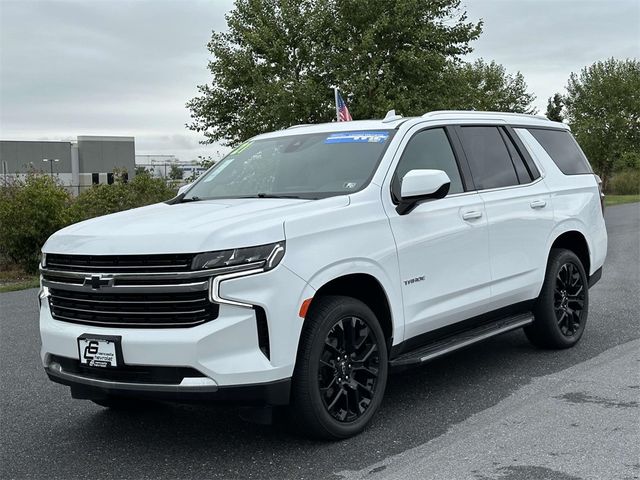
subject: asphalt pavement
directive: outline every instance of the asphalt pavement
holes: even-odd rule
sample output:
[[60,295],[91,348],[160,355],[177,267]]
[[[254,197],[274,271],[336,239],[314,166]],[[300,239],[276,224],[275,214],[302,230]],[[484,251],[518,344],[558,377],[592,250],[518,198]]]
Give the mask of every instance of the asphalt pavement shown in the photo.
[[640,378],[640,203],[610,207],[605,214],[609,236],[609,252],[602,279],[591,291],[589,319],[583,339],[573,350],[547,351],[532,348],[520,330],[390,377],[385,399],[371,426],[358,437],[335,443],[310,441],[281,425],[263,426],[243,422],[232,407],[184,405],[160,405],[141,412],[111,412],[87,401],[71,400],[67,388],[48,382],[40,364],[36,290],[0,294],[0,478],[74,479],[79,478],[194,478],[368,478],[525,479],[624,479],[640,477]]

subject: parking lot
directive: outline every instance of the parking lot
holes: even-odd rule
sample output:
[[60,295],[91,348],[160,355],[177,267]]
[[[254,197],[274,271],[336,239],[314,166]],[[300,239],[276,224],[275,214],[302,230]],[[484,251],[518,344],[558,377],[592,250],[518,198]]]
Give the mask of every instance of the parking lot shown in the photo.
[[383,405],[370,427],[358,437],[336,443],[312,442],[281,425],[261,426],[243,422],[234,408],[190,405],[159,405],[141,412],[113,413],[89,402],[71,399],[67,388],[48,382],[40,364],[36,290],[0,294],[1,440],[0,477],[7,478],[393,478],[561,479],[590,478],[636,478],[640,475],[639,418],[640,381],[638,377],[640,325],[640,204],[630,204],[608,208],[606,216],[609,238],[609,252],[602,280],[591,291],[589,320],[583,340],[576,348],[564,351],[545,351],[532,348],[520,330],[391,377]]

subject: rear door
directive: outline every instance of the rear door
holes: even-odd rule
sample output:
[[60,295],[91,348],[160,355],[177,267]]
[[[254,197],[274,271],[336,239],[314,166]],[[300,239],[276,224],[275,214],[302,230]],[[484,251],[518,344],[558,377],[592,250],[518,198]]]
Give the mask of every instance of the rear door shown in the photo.
[[[400,281],[404,304],[406,339],[485,312],[490,298],[490,277],[487,222],[482,199],[465,180],[450,141],[458,141],[453,130],[440,127],[427,129],[416,127],[405,136],[399,150],[400,159],[385,183],[387,187],[383,189],[383,201],[396,243],[401,276]],[[414,169],[435,169],[444,170],[452,181],[449,194],[444,198],[422,203],[406,215],[399,215],[395,209],[402,179],[407,172]]]
[[503,126],[479,125],[462,126],[457,128],[469,165],[475,185],[485,206],[489,232],[489,253],[492,281],[491,285],[492,307],[499,308],[535,298],[543,281],[547,259],[546,243],[554,224],[554,216],[549,192],[534,163],[517,137],[510,128]]

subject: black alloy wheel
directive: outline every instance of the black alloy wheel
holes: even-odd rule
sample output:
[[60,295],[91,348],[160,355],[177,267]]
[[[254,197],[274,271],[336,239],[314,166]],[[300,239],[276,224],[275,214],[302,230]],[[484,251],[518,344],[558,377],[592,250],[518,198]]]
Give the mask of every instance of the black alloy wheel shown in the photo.
[[579,329],[585,300],[585,292],[586,288],[581,275],[576,265],[571,262],[567,262],[561,266],[556,277],[556,283],[554,291],[554,308],[559,327],[562,334],[568,337],[574,336]]
[[339,319],[327,334],[319,363],[318,382],[324,406],[332,417],[341,422],[351,422],[362,416],[371,404],[378,382],[380,358],[380,353],[376,338],[372,331],[360,317],[350,316]]
[[572,250],[555,248],[550,251],[543,285],[533,308],[534,322],[523,329],[528,339],[535,345],[542,348],[561,349],[573,347],[581,338],[587,322],[589,293],[587,275],[580,259]]
[[346,438],[357,434],[365,428],[381,404],[386,384],[388,371],[387,340],[377,317],[365,303],[352,297],[331,295],[315,298],[310,307],[303,326],[292,383],[291,408],[292,420],[297,432],[317,438],[334,440]]

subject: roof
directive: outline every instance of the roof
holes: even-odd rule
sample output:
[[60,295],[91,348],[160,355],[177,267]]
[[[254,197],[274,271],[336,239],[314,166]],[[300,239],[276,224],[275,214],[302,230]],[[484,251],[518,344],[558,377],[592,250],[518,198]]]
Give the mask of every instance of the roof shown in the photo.
[[431,121],[489,121],[514,125],[542,126],[566,129],[570,128],[565,124],[551,121],[545,117],[541,116],[515,113],[453,110],[429,112],[420,117],[403,117],[396,116],[385,120],[381,119],[373,120],[360,120],[345,122],[333,122],[317,124],[307,124],[295,125],[287,129],[258,135],[255,139],[260,139],[301,134],[348,131],[370,131],[395,129],[405,122],[411,125]]
[[292,126],[287,129],[263,134],[256,136],[255,139],[261,139],[282,136],[294,135],[312,133],[337,132],[346,131],[365,131],[388,130],[396,128],[397,125],[405,120],[401,118],[390,122],[384,122],[381,120],[360,120],[345,122],[333,122],[317,124],[299,125]]

